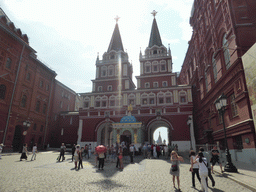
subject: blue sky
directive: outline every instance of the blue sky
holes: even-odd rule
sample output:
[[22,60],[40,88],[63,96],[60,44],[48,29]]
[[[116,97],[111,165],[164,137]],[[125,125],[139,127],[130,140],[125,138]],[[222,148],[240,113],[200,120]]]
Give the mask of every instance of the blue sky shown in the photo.
[[[30,46],[37,51],[38,58],[57,73],[57,79],[70,88],[79,93],[92,91],[92,85],[91,80],[95,78],[95,63],[97,56],[97,52],[99,52],[100,59],[107,50],[114,28],[116,15],[120,16],[119,27],[124,48],[128,52],[129,58],[133,65],[134,69],[134,76],[139,75],[139,53],[141,48],[143,55],[145,49],[148,45],[153,17],[150,13],[154,10],[158,11],[156,18],[163,44],[167,47],[170,44],[173,60],[173,72],[179,72],[185,56],[192,33],[192,29],[189,24],[189,19],[192,6],[194,0],[142,0],[138,1],[132,0],[127,1],[121,0],[75,0],[77,1],[67,0],[0,0],[1,7],[5,12],[16,27],[21,29],[22,33],[28,35]],[[135,78],[132,79],[137,84]]]

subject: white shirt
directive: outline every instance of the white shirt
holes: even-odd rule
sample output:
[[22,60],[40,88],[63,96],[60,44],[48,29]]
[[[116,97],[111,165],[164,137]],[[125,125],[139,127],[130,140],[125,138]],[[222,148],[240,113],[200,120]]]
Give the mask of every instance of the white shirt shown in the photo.
[[168,147],[166,145],[164,148],[165,153],[166,152],[168,152]]
[[33,146],[32,152],[35,153],[37,150],[37,146]]
[[199,159],[198,157],[196,160],[198,162],[199,166],[199,174],[202,173],[206,173],[207,172],[208,174],[208,169],[206,165],[207,165],[207,161],[206,158],[202,158],[204,162],[201,162],[200,164]]
[[[198,169],[199,168],[199,164],[198,163],[194,163],[193,166],[194,169]],[[192,158],[193,163],[194,162],[196,157],[197,156],[191,156]]]
[[134,152],[134,147],[132,145],[130,148],[130,152]]

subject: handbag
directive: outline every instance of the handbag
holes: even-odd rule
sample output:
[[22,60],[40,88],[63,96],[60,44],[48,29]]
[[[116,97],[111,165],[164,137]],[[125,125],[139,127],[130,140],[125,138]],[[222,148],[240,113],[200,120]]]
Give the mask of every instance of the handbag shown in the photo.
[[178,166],[176,165],[172,165],[171,167],[171,171],[174,172],[178,170]]
[[193,169],[190,167],[189,171],[192,172],[193,172]]

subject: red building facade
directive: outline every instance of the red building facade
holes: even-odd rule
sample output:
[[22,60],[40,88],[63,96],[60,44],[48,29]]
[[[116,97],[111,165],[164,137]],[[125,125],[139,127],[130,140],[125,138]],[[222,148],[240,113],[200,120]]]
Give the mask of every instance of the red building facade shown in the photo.
[[[213,143],[219,142],[222,149],[224,146],[224,134],[222,121],[226,124],[228,146],[231,151],[232,157],[236,160],[250,162],[256,156],[255,147],[255,129],[253,123],[243,66],[241,58],[246,51],[256,42],[256,2],[252,0],[223,0],[225,1],[213,0],[206,1],[200,0],[195,0],[193,6],[190,21],[190,23],[193,28],[193,34],[189,43],[189,47],[181,70],[179,79],[181,83],[186,83],[192,85],[192,90],[194,109],[194,120],[196,140],[198,144]],[[223,92],[228,98],[228,104],[223,120],[219,115],[214,103],[215,101]]]
[[[83,99],[83,105],[79,112],[79,119],[78,142],[82,145],[91,143],[93,146],[100,144],[111,145],[114,141],[118,141],[123,142],[125,137],[129,143],[134,143],[138,140],[140,145],[145,142],[149,143],[153,143],[153,134],[156,129],[160,127],[164,127],[168,128],[168,137],[170,143],[178,144],[180,150],[189,150],[194,140],[190,130],[194,128],[192,123],[190,128],[188,125],[188,119],[192,119],[192,100],[191,87],[186,85],[179,85],[177,81],[177,74],[172,72],[172,58],[170,48],[168,50],[162,43],[155,17],[156,12],[152,12],[154,17],[149,44],[144,55],[140,52],[140,75],[136,77],[137,81],[137,89],[135,89],[135,85],[132,80],[133,67],[128,60],[128,54],[124,51],[118,25],[116,24],[108,50],[103,55],[102,61],[97,56],[96,65],[96,77],[93,81],[93,92],[80,94]],[[134,124],[128,125],[132,127],[126,129],[113,131],[113,124],[119,123],[122,118],[128,114],[128,105],[133,109],[131,113]],[[137,132],[136,122],[142,124],[141,129]]]
[[18,151],[22,144],[26,142],[29,146],[37,142],[39,147],[43,147],[48,126],[48,120],[50,113],[50,105],[52,97],[54,78],[55,80],[56,73],[36,58],[36,51],[29,46],[27,34],[22,34],[21,30],[16,28],[2,10],[0,10],[0,44],[0,103],[0,139],[4,144],[6,150],[10,149],[11,150]]

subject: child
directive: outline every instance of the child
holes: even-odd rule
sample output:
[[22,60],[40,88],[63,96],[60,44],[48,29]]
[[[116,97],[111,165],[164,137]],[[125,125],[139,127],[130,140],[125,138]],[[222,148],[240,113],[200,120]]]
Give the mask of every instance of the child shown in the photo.
[[120,169],[123,169],[123,157],[122,152],[121,151],[119,155],[118,159],[119,157]]

